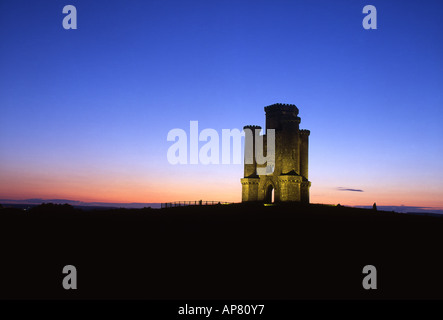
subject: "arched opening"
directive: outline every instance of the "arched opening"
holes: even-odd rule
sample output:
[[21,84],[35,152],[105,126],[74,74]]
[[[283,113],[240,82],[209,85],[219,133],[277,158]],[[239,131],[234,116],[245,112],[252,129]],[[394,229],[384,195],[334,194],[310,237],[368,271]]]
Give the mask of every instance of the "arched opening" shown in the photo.
[[265,203],[273,203],[274,201],[274,188],[272,184],[271,184],[267,187],[265,197]]

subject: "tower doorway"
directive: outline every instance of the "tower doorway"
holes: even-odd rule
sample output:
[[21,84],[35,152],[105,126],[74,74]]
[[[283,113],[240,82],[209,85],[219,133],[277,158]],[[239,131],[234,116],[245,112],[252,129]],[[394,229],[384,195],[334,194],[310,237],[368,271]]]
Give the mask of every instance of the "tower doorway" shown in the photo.
[[272,184],[271,184],[267,187],[265,197],[265,203],[273,203],[274,201],[274,188]]

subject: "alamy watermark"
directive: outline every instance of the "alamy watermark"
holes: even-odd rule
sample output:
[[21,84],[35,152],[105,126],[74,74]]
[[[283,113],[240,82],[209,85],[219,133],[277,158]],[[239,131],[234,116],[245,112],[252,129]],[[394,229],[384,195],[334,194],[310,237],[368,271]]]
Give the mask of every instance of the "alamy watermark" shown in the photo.
[[[188,164],[241,164],[243,154],[241,148],[242,137],[245,141],[244,164],[257,164],[256,173],[260,175],[272,174],[275,162],[275,129],[266,129],[266,143],[264,143],[264,135],[261,134],[261,129],[245,127],[241,132],[239,129],[221,129],[221,140],[219,133],[216,129],[207,128],[199,132],[198,125],[198,121],[190,121],[189,136],[185,130],[176,128],[169,131],[167,137],[167,141],[174,142],[169,148],[167,152],[167,158],[169,163],[174,165],[179,164],[183,165]],[[232,142],[232,156],[231,153],[231,140]],[[200,142],[204,143],[200,148]]]
[[62,285],[65,290],[75,289],[73,290],[77,289],[77,270],[75,266],[71,265],[65,265],[63,269],[63,274],[68,274],[63,278]]
[[[367,5],[363,7],[362,13],[367,14],[363,19],[362,24],[364,29],[368,30],[371,29],[377,29],[377,11],[375,5]],[[65,30],[73,29],[77,29],[77,8],[73,5],[65,5],[63,9],[63,14],[68,14],[63,18],[62,25]]]
[[77,10],[75,6],[71,5],[65,5],[63,9],[63,14],[67,14],[63,19],[62,24],[64,29],[66,30],[73,29],[77,29]]
[[371,29],[377,29],[377,11],[375,6],[371,5],[367,5],[363,8],[362,13],[367,14],[363,19],[362,24],[364,29],[368,30]]

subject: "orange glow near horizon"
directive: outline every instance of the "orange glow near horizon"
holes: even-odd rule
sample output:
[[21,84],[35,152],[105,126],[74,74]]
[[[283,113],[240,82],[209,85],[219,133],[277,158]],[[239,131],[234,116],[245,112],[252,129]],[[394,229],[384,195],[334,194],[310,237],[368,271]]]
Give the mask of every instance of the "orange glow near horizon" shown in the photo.
[[[52,175],[20,172],[22,173],[1,174],[0,197],[4,199],[19,200],[38,198],[39,199],[65,199],[86,202],[131,203],[155,203],[179,201],[196,201],[194,200],[237,202],[241,202],[241,185],[239,179],[235,180],[235,175],[227,177],[219,176],[208,180],[204,175],[196,176],[191,183],[188,177],[164,177],[159,173],[153,174],[149,177],[144,178],[134,174],[119,174],[111,175],[101,174],[97,172],[84,174],[67,174]],[[428,207],[439,209],[443,209],[443,201],[438,200],[438,190],[428,190],[420,191],[389,187],[383,190],[369,188],[363,192],[340,191],[332,187],[325,187],[314,184],[311,190],[311,203],[334,204],[353,206],[370,206],[375,202],[380,206],[405,206]]]

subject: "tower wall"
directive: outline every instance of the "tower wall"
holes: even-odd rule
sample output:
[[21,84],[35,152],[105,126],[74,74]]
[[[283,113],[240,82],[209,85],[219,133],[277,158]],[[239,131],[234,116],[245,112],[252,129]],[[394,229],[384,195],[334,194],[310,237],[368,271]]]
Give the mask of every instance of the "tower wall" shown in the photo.
[[279,183],[280,197],[280,201],[301,201],[300,185],[301,181],[302,180],[300,176],[284,175],[279,177],[278,176]]
[[275,147],[276,151],[275,158],[275,173],[279,175],[282,174],[287,174],[293,171],[299,172],[299,135],[298,135],[300,120],[302,120],[298,116],[299,110],[295,105],[279,104],[275,104],[264,108],[266,115],[266,129],[275,129]]
[[242,202],[246,202],[257,201],[259,200],[258,194],[259,192],[259,185],[260,179],[258,178],[243,178],[241,179],[242,189]]
[[300,201],[304,203],[309,203],[310,201],[310,190],[311,182],[309,181],[303,181],[300,186]]
[[[279,202],[293,201],[302,202],[309,202],[309,189],[311,184],[308,180],[308,139],[310,130],[299,130],[300,118],[298,116],[299,110],[295,105],[281,104],[274,104],[264,108],[266,115],[266,135],[263,142],[264,150],[264,156],[267,156],[267,137],[269,129],[275,129],[275,156],[274,171],[268,172],[260,171],[257,176],[257,168],[263,168],[267,166],[266,164],[262,165],[257,164],[255,160],[256,145],[255,134],[251,135],[246,134],[245,145],[252,140],[254,147],[249,150],[245,150],[245,159],[252,151],[254,160],[252,164],[245,164],[244,171],[244,178],[241,179],[242,185],[242,201],[264,201],[272,185],[274,192],[274,201]],[[243,129],[261,129],[257,126],[247,126]]]
[[310,131],[308,130],[300,130],[300,175],[304,177],[307,181],[308,179],[308,159],[309,143],[309,139]]
[[[259,126],[253,126],[249,125],[244,127],[245,135],[245,141],[244,174],[244,178],[251,177],[256,177],[256,169],[257,167],[255,155],[255,130],[259,130],[262,128]],[[247,159],[252,159],[252,163],[247,163]]]

